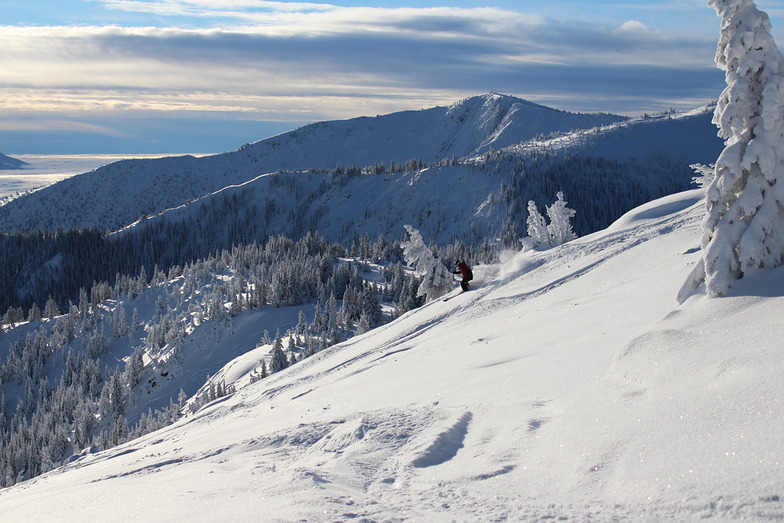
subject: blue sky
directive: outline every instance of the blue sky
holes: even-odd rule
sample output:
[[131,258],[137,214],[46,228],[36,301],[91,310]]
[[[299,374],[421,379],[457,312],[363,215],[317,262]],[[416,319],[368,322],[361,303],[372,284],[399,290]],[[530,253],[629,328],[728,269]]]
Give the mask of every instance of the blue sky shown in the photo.
[[[699,106],[718,96],[725,81],[712,62],[721,22],[705,0],[619,1],[398,1],[394,2],[221,0],[4,0],[0,6],[0,153],[102,153],[223,152],[310,122],[377,114],[449,104],[467,96],[497,91],[566,110],[633,114]],[[784,0],[757,3],[770,15],[778,42],[784,28]]]

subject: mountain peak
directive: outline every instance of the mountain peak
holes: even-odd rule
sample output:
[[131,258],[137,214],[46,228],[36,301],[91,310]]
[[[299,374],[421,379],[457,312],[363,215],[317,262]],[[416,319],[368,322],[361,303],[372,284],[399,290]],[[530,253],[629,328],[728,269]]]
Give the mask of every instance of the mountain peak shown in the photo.
[[21,169],[25,165],[27,165],[26,162],[10,157],[0,153],[0,170],[5,169]]
[[618,115],[614,115],[611,113],[577,113],[555,108],[541,104],[522,98],[506,94],[494,92],[491,92],[469,97],[454,103],[449,106],[449,110],[456,110],[462,107],[504,107],[508,108],[514,106],[524,107],[547,112],[566,114],[599,115],[597,114],[613,116],[619,120],[624,120],[628,118]]
[[490,106],[501,107],[508,107],[517,104],[532,106],[556,110],[527,100],[510,95],[492,92],[479,95],[468,97],[454,103],[449,106],[450,111],[458,110],[464,107],[486,107]]

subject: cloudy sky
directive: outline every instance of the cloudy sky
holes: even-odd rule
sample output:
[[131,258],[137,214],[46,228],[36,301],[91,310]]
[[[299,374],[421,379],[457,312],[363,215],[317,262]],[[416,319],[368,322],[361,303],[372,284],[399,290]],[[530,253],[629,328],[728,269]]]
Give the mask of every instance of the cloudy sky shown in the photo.
[[[699,106],[718,96],[725,82],[713,62],[720,21],[705,0],[534,0],[402,0],[382,2],[347,0],[301,2],[244,0],[2,0],[0,16],[0,153],[130,153],[221,152],[315,121],[356,117],[449,104],[468,96],[496,91],[571,111],[602,111],[630,114]],[[758,6],[770,14],[778,42],[784,26],[784,1],[758,1]]]

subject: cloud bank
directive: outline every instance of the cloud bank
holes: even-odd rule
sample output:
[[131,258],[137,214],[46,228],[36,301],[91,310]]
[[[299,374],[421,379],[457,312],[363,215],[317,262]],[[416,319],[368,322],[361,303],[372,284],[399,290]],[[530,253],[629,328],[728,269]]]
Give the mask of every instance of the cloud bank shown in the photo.
[[557,20],[501,8],[416,8],[342,7],[319,3],[292,3],[243,0],[136,1],[110,0],[101,3],[112,10],[155,15],[173,23],[166,26],[0,26],[0,118],[7,122],[25,116],[28,129],[34,122],[33,114],[41,114],[41,126],[57,112],[59,120],[113,114],[128,118],[180,118],[203,117],[298,124],[318,120],[369,115],[448,103],[461,97],[496,90],[568,110],[637,113],[673,107],[690,107],[718,96],[724,79],[713,65],[715,37],[666,35],[636,20],[614,25]]

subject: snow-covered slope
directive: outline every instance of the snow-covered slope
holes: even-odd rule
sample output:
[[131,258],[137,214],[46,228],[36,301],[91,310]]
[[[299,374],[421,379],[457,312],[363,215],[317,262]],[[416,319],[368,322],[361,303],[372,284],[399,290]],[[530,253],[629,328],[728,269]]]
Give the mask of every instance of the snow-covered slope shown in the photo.
[[132,160],[114,163],[79,176],[75,176],[0,207],[0,232],[96,227],[101,230],[116,230],[133,222],[143,215],[151,215],[180,205],[228,186],[246,182],[262,174],[283,170],[331,169],[338,165],[362,166],[405,162],[417,158],[425,162],[439,161],[444,158],[465,157],[527,141],[540,135],[595,127],[625,120],[625,117],[603,114],[574,114],[545,107],[512,97],[495,94],[490,94],[466,99],[451,106],[340,121],[316,123],[284,134],[248,145],[235,152],[199,158],[189,156],[149,160]]
[[[456,165],[450,163],[407,172],[367,174],[337,178],[330,173],[288,173],[260,176],[246,183],[228,187],[203,198],[167,211],[155,218],[171,223],[191,222],[208,207],[217,207],[227,199],[240,199],[243,213],[256,216],[254,223],[264,223],[268,234],[282,233],[295,237],[314,228],[330,240],[348,242],[364,233],[374,238],[382,234],[395,238],[402,234],[404,223],[412,223],[432,241],[446,244],[456,237],[469,244],[480,244],[484,239],[496,238],[508,220],[516,218],[509,213],[509,202],[503,202],[501,185],[519,183],[528,191],[520,205],[533,198],[541,204],[540,195],[551,199],[556,194],[539,195],[536,189],[549,185],[564,191],[579,213],[576,219],[578,231],[597,230],[582,223],[599,207],[607,208],[621,198],[634,178],[656,196],[666,194],[675,177],[670,172],[679,171],[681,187],[693,176],[689,164],[714,160],[721,151],[721,142],[716,136],[709,108],[674,117],[647,118],[568,133],[550,140],[534,140],[506,149],[504,159],[494,162],[479,158]],[[556,181],[538,173],[526,155],[544,147],[563,154],[563,163],[589,172],[567,171]],[[607,165],[593,166],[591,162],[630,162],[626,170]],[[522,162],[525,174],[516,183],[514,172]],[[594,160],[574,161],[575,155],[583,155]],[[266,211],[271,201],[275,206],[270,213]],[[607,173],[621,171],[617,178]]]
[[316,123],[279,136],[248,145],[243,150],[259,162],[272,163],[283,169],[331,168],[338,164],[363,166],[393,161],[398,163],[417,158],[427,162],[435,162],[443,158],[462,157],[482,153],[492,148],[496,150],[532,139],[540,135],[590,128],[626,120],[625,117],[607,114],[584,114],[561,111],[509,96],[496,94],[489,94],[465,99],[448,107],[438,107],[417,111],[408,111],[373,117],[365,117],[348,120]]
[[635,158],[661,162],[686,162],[690,163],[707,162],[706,156],[715,160],[711,155],[722,145],[712,120],[715,104],[710,104],[691,111],[632,119],[590,129],[576,131],[552,138],[534,141],[514,147],[515,150],[524,151],[539,148],[565,149],[596,157],[623,161]]
[[[740,281],[726,298],[708,299],[699,293],[677,308],[673,297],[698,255],[701,192],[693,191],[660,199],[628,213],[608,229],[544,252],[515,255],[500,266],[476,267],[477,288],[446,302],[438,300],[411,312],[392,323],[313,356],[280,373],[244,387],[170,427],[102,453],[82,457],[50,473],[0,492],[0,513],[10,521],[130,520],[148,516],[163,521],[265,520],[472,521],[571,519],[577,521],[737,519],[774,520],[784,518],[781,429],[784,424],[784,361],[781,357],[782,268]],[[240,359],[225,367],[223,374],[241,380]],[[238,316],[236,335],[245,323]]]
[[132,224],[123,233],[135,232],[142,226],[187,223],[186,228],[206,228],[210,225],[199,227],[198,223],[209,221],[213,224],[227,218],[234,220],[233,214],[205,215],[205,209],[219,209],[224,201],[237,201],[242,215],[238,222],[248,220],[266,232],[259,235],[261,240],[268,235],[283,234],[296,238],[308,230],[315,230],[332,241],[340,241],[350,245],[353,238],[366,234],[373,239],[383,234],[395,239],[404,233],[403,224],[413,223],[432,241],[446,244],[458,236],[468,244],[481,244],[483,239],[494,238],[506,218],[501,212],[501,205],[490,196],[498,192],[499,176],[477,176],[481,172],[473,165],[440,166],[412,172],[365,174],[338,180],[329,173],[283,173],[261,176],[244,184],[229,187],[186,205],[171,209],[158,216]]
[[18,169],[22,168],[26,163],[22,161],[0,153],[0,170],[11,169]]

